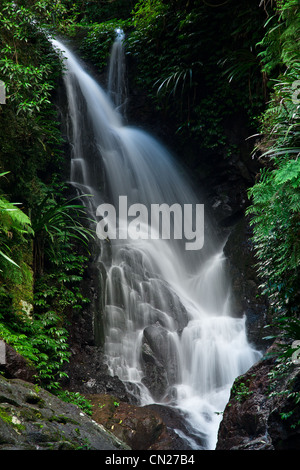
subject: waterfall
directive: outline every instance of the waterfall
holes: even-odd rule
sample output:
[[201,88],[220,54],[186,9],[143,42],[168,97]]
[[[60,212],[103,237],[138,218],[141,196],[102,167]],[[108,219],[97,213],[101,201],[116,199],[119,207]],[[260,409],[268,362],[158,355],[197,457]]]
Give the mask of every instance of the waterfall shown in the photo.
[[[98,262],[105,266],[105,306],[103,314],[104,344],[107,364],[112,375],[117,375],[138,398],[141,405],[159,403],[175,408],[181,412],[191,430],[191,436],[179,435],[188,440],[188,448],[214,449],[222,412],[228,400],[231,387],[235,378],[246,371],[261,355],[247,342],[245,318],[238,318],[232,313],[231,293],[222,243],[218,242],[205,211],[203,228],[204,244],[195,248],[191,244],[187,250],[187,237],[175,236],[176,226],[170,236],[163,237],[159,232],[158,217],[149,219],[154,207],[173,208],[172,215],[181,216],[178,220],[189,229],[188,243],[196,233],[197,209],[204,207],[191,188],[191,183],[174,159],[160,142],[142,130],[124,124],[119,111],[123,94],[120,79],[124,71],[116,62],[122,43],[119,35],[114,47],[109,79],[109,93],[104,91],[86,71],[84,67],[71,51],[57,40],[52,40],[53,45],[65,58],[65,71],[64,76],[69,108],[72,155],[70,180],[81,193],[94,194],[89,209],[97,222],[107,222],[106,228],[117,219],[118,236],[99,239],[101,250]],[[117,208],[112,218],[104,219],[112,208]],[[203,213],[199,212],[199,221],[203,224]],[[128,236],[132,229],[135,236]]]
[[125,116],[127,96],[126,85],[126,68],[124,48],[123,46],[124,34],[121,29],[116,29],[116,39],[112,47],[109,64],[108,85],[108,94],[112,100],[115,106],[115,109]]

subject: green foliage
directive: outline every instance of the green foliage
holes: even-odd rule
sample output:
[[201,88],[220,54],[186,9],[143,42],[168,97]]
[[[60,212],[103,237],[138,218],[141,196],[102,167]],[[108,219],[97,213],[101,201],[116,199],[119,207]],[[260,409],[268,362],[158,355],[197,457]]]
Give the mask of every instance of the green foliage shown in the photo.
[[100,70],[104,69],[107,66],[108,60],[112,45],[116,35],[115,28],[120,28],[125,30],[128,26],[128,21],[124,21],[117,19],[113,19],[109,21],[101,23],[93,23],[87,27],[87,33],[80,44],[80,51],[85,59],[90,61]]
[[[25,234],[32,234],[34,233],[31,227],[31,222],[29,218],[22,210],[18,208],[16,204],[12,204],[5,198],[2,195],[0,198],[0,258],[3,262],[3,259],[16,266],[18,266],[16,262],[12,259],[7,254],[10,249],[7,243],[7,239],[12,238],[16,234],[23,236]],[[6,173],[1,173],[0,177],[4,177]],[[0,269],[2,272],[1,265],[1,260],[0,263]]]
[[[24,357],[31,363],[33,364],[37,359],[36,351],[28,340],[28,336],[26,334],[22,333],[17,330],[15,330],[13,325],[7,320],[3,314],[1,314],[0,323],[0,337],[7,343],[13,346],[16,351]],[[12,316],[11,314],[10,321],[11,321]]]
[[[0,308],[6,310],[11,304],[16,311],[22,312],[23,310],[30,311],[32,308],[33,273],[30,267],[31,255],[31,245],[33,233],[30,218],[16,204],[10,203],[4,196],[0,196],[0,281],[1,285],[0,302]],[[7,294],[9,301],[7,302],[5,298]],[[5,176],[7,172],[0,176]]]
[[[283,159],[274,170],[262,172],[262,176],[259,183],[249,190],[249,194],[252,198],[252,205],[247,212],[253,216],[252,221],[254,232],[254,240],[258,261],[258,271],[262,280],[261,288],[263,293],[269,298],[270,305],[275,315],[279,317],[279,322],[274,319],[273,325],[280,327],[280,337],[285,329],[284,324],[290,325],[288,329],[291,338],[299,339],[299,303],[300,299],[299,282],[299,269],[300,243],[299,236],[300,224],[299,211],[300,207],[299,172],[300,167],[298,160],[287,161]],[[285,318],[287,313],[290,318]]]
[[[61,370],[63,363],[67,361],[70,354],[67,342],[67,330],[63,325],[71,308],[75,312],[79,312],[88,301],[82,294],[80,286],[87,263],[87,254],[80,254],[80,250],[88,250],[88,241],[91,236],[91,231],[82,224],[80,217],[86,217],[82,204],[73,204],[78,200],[77,196],[69,200],[62,199],[62,193],[56,187],[56,194],[54,198],[54,192],[48,193],[36,209],[34,223],[37,250],[35,252],[37,263],[34,299],[35,313],[35,324],[40,332],[39,336],[33,340],[33,346],[39,350],[37,368],[40,382],[49,389],[59,389],[59,380],[66,375]],[[46,254],[47,270],[41,264],[41,259],[44,259],[44,249]]]
[[[62,142],[56,110],[52,104],[54,94],[61,71],[61,65],[40,25],[80,40],[80,52],[100,70],[105,69],[117,26],[123,28],[127,34],[126,45],[128,58],[135,67],[133,85],[146,91],[162,117],[167,115],[182,143],[193,141],[200,152],[229,153],[233,150],[225,131],[227,122],[231,116],[247,114],[250,124],[259,116],[263,138],[256,150],[261,152],[262,171],[259,181],[248,191],[253,203],[247,213],[251,215],[263,293],[268,296],[276,317],[273,323],[288,346],[291,339],[299,339],[299,237],[300,179],[299,156],[299,96],[297,92],[299,73],[299,6],[296,0],[263,2],[264,9],[253,4],[231,0],[212,6],[211,2],[175,0],[169,2],[162,0],[131,1],[117,0],[82,2],[78,0],[21,0],[17,2],[3,0],[0,7],[0,79],[6,83],[7,105],[0,107],[0,172],[9,172],[0,201],[1,282],[0,293],[0,335],[33,363],[38,371],[37,381],[49,389],[61,393],[59,382],[63,375],[63,364],[69,360],[66,319],[70,311],[80,312],[86,302],[80,286],[88,260],[86,252],[82,250],[90,237],[80,205],[66,197],[66,189],[54,184],[53,174],[60,173],[63,180]],[[247,383],[236,384],[237,399],[242,400],[250,394]],[[4,194],[11,194],[11,200],[22,201],[22,210],[8,201]],[[63,398],[81,403],[81,397],[65,393]],[[271,96],[267,108],[261,113],[268,90]],[[282,354],[286,361],[292,355],[289,345]],[[266,9],[269,16],[264,26],[263,21]],[[291,418],[288,410],[282,418]]]
[[180,80],[184,83],[192,68],[189,63],[185,59],[184,54],[181,54],[179,36],[179,23],[182,18],[182,12],[179,11],[175,19],[170,12],[168,5],[163,4],[162,0],[149,0],[145,2],[140,1],[136,5],[133,11],[133,22],[134,28],[128,36],[126,44],[128,54],[132,55],[137,61],[138,67],[136,80],[138,85],[148,91],[149,95],[159,107],[164,107],[170,111],[170,101],[164,99],[169,95],[170,91],[175,91],[176,85],[176,80]]
[[57,80],[61,72],[61,64],[43,30],[37,28],[34,8],[37,2],[22,2],[17,9],[15,2],[6,1],[1,3],[0,10],[0,79],[4,81],[7,95],[6,104],[0,107],[0,149],[0,165],[1,171],[10,171],[7,181],[1,182],[6,192],[11,194],[15,200],[21,200],[29,214],[32,201],[40,184],[40,177],[47,179],[47,175],[51,175],[55,168],[61,164],[61,149],[62,139],[58,125],[57,112],[52,102],[54,91],[57,85]]
[[47,42],[44,33],[38,31],[34,23],[35,17],[32,11],[24,7],[17,8],[14,2],[6,2],[0,11],[0,21],[1,25],[0,34],[0,73],[1,79],[6,83],[7,99],[7,103],[14,103],[17,114],[22,113],[31,115],[36,112],[40,111],[42,107],[50,105],[51,89],[52,91],[56,82],[52,79],[58,76],[58,70],[54,73],[53,63],[48,60],[46,64],[41,64],[37,56],[35,59],[27,54],[27,46],[32,41],[37,41],[40,48],[47,48]]
[[300,151],[299,92],[299,74],[300,70],[299,57],[300,17],[299,2],[292,0],[276,2],[275,14],[269,18],[266,34],[260,44],[263,49],[260,55],[263,63],[262,68],[263,72],[273,76],[269,84],[273,86],[270,102],[261,117],[262,138],[256,150],[262,153],[260,158],[263,165],[259,180],[248,192],[252,203],[247,212],[252,215],[253,239],[258,259],[258,271],[262,281],[262,292],[268,297],[273,316],[271,324],[266,326],[271,332],[267,339],[279,339],[276,365],[269,375],[270,381],[270,397],[286,396],[290,407],[281,413],[281,418],[287,421],[292,428],[299,426],[299,410],[300,394],[294,384],[287,382],[295,366],[292,359],[295,351],[291,344],[300,338],[300,318],[299,314],[300,296],[300,236],[300,166],[299,159]]
[[60,381],[64,376],[63,367],[70,357],[66,318],[71,308],[78,312],[87,301],[82,294],[80,286],[88,257],[83,252],[82,243],[88,244],[89,230],[83,226],[83,209],[78,200],[68,200],[64,186],[55,184],[55,174],[60,172],[60,180],[65,177],[62,155],[62,138],[53,97],[61,71],[61,64],[43,30],[37,27],[37,20],[43,23],[53,23],[66,11],[64,2],[43,0],[35,2],[25,0],[17,2],[3,1],[0,7],[0,78],[5,82],[7,95],[6,105],[0,106],[0,168],[6,177],[1,179],[3,194],[11,194],[10,199],[23,202],[21,207],[10,203],[6,197],[1,195],[0,212],[0,233],[1,249],[7,244],[5,255],[10,257],[19,267],[1,256],[0,291],[0,336],[31,362],[37,372],[36,381],[49,390],[57,392],[60,388]]
[[252,224],[254,228],[254,237],[259,264],[258,270],[263,280],[263,293],[268,295],[273,309],[278,313],[281,309],[293,312],[299,304],[299,289],[297,284],[299,263],[300,247],[299,233],[300,225],[299,212],[300,208],[299,173],[300,167],[297,160],[288,161],[283,157],[274,170],[262,171],[260,181],[248,191],[254,204],[248,209],[248,213],[252,215]]
[[53,312],[49,312],[39,318],[30,318],[14,314],[11,311],[10,314],[1,314],[0,319],[0,337],[15,348],[17,352],[27,359],[33,365],[37,372],[36,378],[41,385],[51,391],[55,390],[59,388],[59,380],[66,375],[61,370],[64,362],[68,361],[70,354],[68,350],[67,337],[67,329],[58,326],[61,321],[59,317]]
[[67,390],[60,390],[57,394],[58,397],[64,401],[68,403],[72,403],[77,405],[80,408],[88,415],[92,416],[92,406],[91,402],[77,392],[71,392]]
[[76,311],[80,311],[83,305],[89,301],[81,295],[80,284],[87,262],[87,257],[79,254],[70,252],[69,247],[66,245],[64,250],[62,249],[59,257],[52,261],[53,266],[52,271],[48,267],[48,272],[43,274],[36,282],[35,301],[35,306],[38,311],[46,311],[53,308],[62,316],[66,309],[71,308]]
[[279,355],[276,362],[276,366],[272,369],[268,375],[269,381],[269,388],[268,395],[270,398],[285,397],[285,400],[288,404],[285,411],[280,412],[281,419],[287,422],[291,429],[299,428],[300,425],[299,414],[300,394],[297,382],[293,376],[293,369],[295,366],[291,360],[291,356],[286,348],[281,345]]
[[[133,30],[129,32],[126,42],[128,55],[134,59],[137,69],[133,78],[141,89],[146,90],[162,117],[167,116],[169,122],[174,123],[175,132],[180,136],[179,143],[189,142],[192,137],[202,155],[213,151],[224,155],[224,146],[230,147],[229,139],[226,134],[226,123],[230,116],[248,114],[251,118],[261,107],[264,99],[258,60],[254,52],[255,43],[260,37],[259,33],[262,29],[262,13],[259,8],[244,3],[238,4],[232,1],[214,8],[202,1],[186,2],[177,1],[167,2],[160,0],[150,0],[145,2],[138,2],[133,11]],[[227,68],[239,65],[237,80],[232,84],[228,81]],[[241,51],[241,41],[245,48]],[[245,66],[241,67],[241,58]]]
[[65,324],[68,311],[72,309],[79,312],[83,305],[87,303],[88,299],[83,297],[80,287],[87,261],[86,256],[72,252],[71,247],[67,241],[65,245],[61,247],[56,257],[50,260],[52,267],[48,266],[47,272],[36,279],[33,305],[34,309],[33,315],[20,314],[15,312],[7,297],[7,293],[3,293],[6,304],[2,301],[2,306],[6,305],[0,316],[0,337],[10,344],[21,354],[32,362],[37,372],[36,380],[45,388],[51,391],[60,390],[59,381],[64,377],[63,366],[69,359],[68,332]]
[[[133,10],[134,20],[134,26],[137,30],[142,31],[146,34],[153,38],[153,33],[150,27],[158,22],[161,26],[165,21],[165,15],[168,10],[168,6],[160,0],[148,0],[144,1],[140,0],[136,4]],[[159,22],[162,20],[163,23]]]
[[160,84],[156,93],[160,93],[165,90],[165,91],[175,95],[178,88],[181,88],[181,94],[184,90],[184,87],[188,85],[191,86],[192,82],[193,71],[193,67],[200,64],[201,66],[201,62],[196,62],[198,63],[193,63],[191,68],[186,68],[178,66],[174,68],[174,69],[167,78],[161,79],[157,80],[159,81],[154,84],[156,85]]
[[[300,27],[296,20],[299,16],[299,8],[295,1],[281,2],[276,14],[280,27],[276,29],[276,41],[273,35],[272,52],[268,41],[264,58],[266,66],[273,70],[275,61],[280,75],[274,82],[274,88],[269,105],[261,118],[263,138],[256,149],[262,151],[261,160],[264,166],[261,172],[260,179],[248,192],[253,204],[247,212],[253,216],[254,240],[259,261],[259,272],[263,281],[262,287],[264,292],[269,298],[274,312],[278,315],[285,315],[287,311],[291,316],[299,314],[299,302],[300,298],[299,283],[299,266],[300,246],[299,237],[300,221],[299,217],[300,203],[300,167],[298,158],[300,150],[300,142],[299,101],[294,91],[295,80],[299,75],[300,67],[293,54],[295,35],[286,35],[286,30],[293,26],[294,34],[297,23],[299,39]],[[264,44],[274,32],[269,22],[269,29],[266,33]]]
[[63,2],[66,4],[68,11],[72,8],[76,8],[79,14],[78,18],[81,22],[88,23],[95,23],[106,22],[116,18],[123,20],[127,19],[130,15],[130,13],[136,2],[137,1],[131,0],[94,0],[87,2],[83,2],[80,0],[76,0],[66,1]]
[[242,402],[249,398],[253,393],[253,392],[249,390],[250,383],[250,379],[247,380],[246,383],[240,380],[242,379],[238,378],[234,383],[232,387],[231,391],[236,401],[241,402]]
[[85,211],[81,203],[75,204],[79,199],[85,196],[76,196],[69,200],[64,198],[61,192],[63,188],[54,187],[46,192],[46,196],[33,208],[32,217],[32,226],[35,234],[34,243],[34,263],[36,272],[41,273],[43,269],[45,249],[49,258],[56,260],[60,258],[60,253],[61,247],[67,246],[72,247],[72,241],[77,241],[87,246],[90,239],[94,233],[82,223],[88,221]]
[[37,370],[37,374],[38,382],[44,387],[51,391],[60,388],[59,380],[67,375],[61,371],[62,365],[69,360],[70,353],[67,340],[68,336],[67,330],[60,325],[61,321],[55,312],[48,311],[38,318],[33,322],[30,329],[31,339],[30,343],[36,352],[37,359],[35,362],[35,366]]
[[[78,217],[86,215],[81,204],[75,204],[77,197],[69,201],[63,198],[62,189],[56,186],[32,211],[32,226],[28,217],[19,213],[6,228],[11,230],[15,229],[25,232],[22,225],[27,224],[34,236],[34,245],[40,248],[39,252],[35,251],[35,263],[37,268],[44,265],[44,248],[46,248],[47,272],[43,273],[42,269],[36,268],[35,273],[34,315],[26,316],[24,310],[26,305],[23,300],[23,311],[17,312],[15,302],[8,302],[7,292],[3,291],[2,306],[6,306],[0,318],[0,336],[17,350],[21,354],[32,362],[37,372],[37,380],[46,388],[52,391],[59,389],[59,381],[66,375],[62,370],[62,366],[68,359],[70,354],[67,341],[68,333],[63,325],[67,310],[73,308],[78,312],[87,301],[83,296],[79,287],[86,264],[87,258],[72,251],[76,243],[87,244],[91,231],[83,226]],[[15,207],[3,202],[4,209],[14,209]],[[41,250],[41,239],[43,243],[43,250]],[[13,285],[16,289],[16,279]]]
[[259,54],[263,64],[263,71],[270,75],[274,73],[277,74],[285,70],[285,68],[299,64],[299,4],[298,0],[284,0],[280,1],[276,1],[274,10],[265,25],[267,32],[258,44],[263,49]]

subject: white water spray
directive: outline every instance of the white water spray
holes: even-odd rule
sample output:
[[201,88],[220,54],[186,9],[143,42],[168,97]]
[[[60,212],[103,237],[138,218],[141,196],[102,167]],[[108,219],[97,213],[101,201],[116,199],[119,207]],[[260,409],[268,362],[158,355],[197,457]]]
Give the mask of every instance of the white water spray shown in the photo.
[[[246,371],[261,355],[248,344],[244,318],[232,317],[231,296],[222,245],[216,240],[206,217],[204,249],[191,252],[185,250],[183,240],[112,240],[110,244],[102,241],[102,253],[99,261],[105,264],[107,274],[104,319],[106,358],[111,374],[116,375],[139,397],[141,405],[155,402],[175,407],[183,413],[194,437],[184,435],[178,430],[179,435],[188,440],[188,448],[215,449],[220,416],[228,400],[231,387],[235,378]],[[84,69],[74,55],[61,42],[53,40],[53,44],[66,58],[64,79],[68,97],[71,141],[73,153],[71,164],[71,182],[82,192],[94,194],[94,201],[89,208],[94,217],[98,205],[108,196],[110,204],[118,204],[119,196],[127,196],[129,204],[140,203],[150,208],[150,204],[195,204],[199,202],[188,181],[164,147],[156,140],[143,131],[124,125],[118,111],[122,105],[119,76],[123,73],[114,57],[110,71],[110,94],[106,94]],[[119,55],[121,42],[118,37],[117,45]]]

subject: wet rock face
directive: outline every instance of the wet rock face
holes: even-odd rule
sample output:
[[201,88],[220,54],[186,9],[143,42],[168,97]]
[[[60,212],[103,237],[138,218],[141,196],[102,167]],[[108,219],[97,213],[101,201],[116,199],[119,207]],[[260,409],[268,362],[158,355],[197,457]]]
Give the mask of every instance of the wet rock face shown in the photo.
[[110,375],[107,366],[104,362],[102,349],[100,347],[92,346],[87,346],[83,349],[77,346],[73,345],[71,362],[64,368],[68,375],[69,376],[62,381],[63,388],[71,391],[78,392],[84,395],[89,394],[103,394],[107,393],[118,396],[120,400],[132,403],[136,403],[136,398],[127,391],[123,382],[118,377]]
[[144,329],[144,334],[142,350],[142,365],[144,373],[143,383],[147,386],[155,400],[160,401],[163,397],[168,387],[174,384],[178,378],[179,373],[178,368],[178,360],[177,353],[172,334],[160,325],[158,324],[154,324]]
[[268,314],[268,299],[261,295],[261,291],[259,287],[261,283],[257,273],[257,259],[255,256],[255,251],[251,240],[252,234],[248,218],[243,217],[232,229],[224,249],[224,253],[228,259],[228,269],[231,279],[232,288],[233,310],[232,314],[238,316],[246,316],[246,323],[248,339],[255,347],[261,350],[265,350],[272,343],[268,343],[263,339],[266,334],[264,326],[269,323]]
[[118,399],[110,395],[93,395],[88,397],[91,401],[93,405],[93,419],[97,422],[103,424],[104,427],[112,432],[120,439],[124,441],[132,448],[136,450],[147,449],[153,444],[163,431],[164,426],[161,419],[153,414],[147,413],[142,409],[125,403],[118,402]]
[[129,448],[96,423],[76,406],[68,403],[63,402],[53,395],[31,383],[16,379],[6,379],[0,376],[0,450],[77,450],[81,449],[100,450],[120,450]]
[[[275,367],[274,357],[260,361],[256,364],[245,374],[237,379],[232,389],[231,396],[223,415],[223,419],[220,425],[216,450],[295,450],[300,448],[300,430],[299,425],[293,426],[300,420],[300,407],[292,403],[286,392],[299,392],[300,386],[300,366],[292,365],[286,375],[278,378],[275,383],[268,375]],[[294,409],[293,414],[286,419],[282,419],[281,413],[289,412]],[[275,392],[274,396],[269,396],[272,385]]]
[[119,402],[117,398],[106,394],[95,395],[87,396],[93,406],[93,412],[92,416],[94,420],[102,425],[119,439],[129,445],[132,450],[185,450],[190,449],[190,445],[173,430],[178,428],[184,434],[188,436],[189,432],[184,423],[183,417],[174,409],[161,405],[149,405],[142,407],[135,406],[124,402]]
[[88,274],[83,284],[84,294],[91,299],[90,308],[85,309],[80,315],[71,312],[69,319],[69,342],[71,354],[70,361],[64,365],[64,370],[67,374],[66,378],[62,380],[62,387],[70,391],[78,392],[82,394],[103,394],[107,393],[118,396],[120,400],[132,403],[136,403],[136,398],[126,390],[124,383],[119,380],[117,376],[112,377],[104,360],[103,346],[97,340],[97,332],[95,329],[95,315],[99,314],[101,317],[101,309],[100,307],[94,311],[94,306],[104,301],[102,295],[99,289],[99,271],[91,269]]

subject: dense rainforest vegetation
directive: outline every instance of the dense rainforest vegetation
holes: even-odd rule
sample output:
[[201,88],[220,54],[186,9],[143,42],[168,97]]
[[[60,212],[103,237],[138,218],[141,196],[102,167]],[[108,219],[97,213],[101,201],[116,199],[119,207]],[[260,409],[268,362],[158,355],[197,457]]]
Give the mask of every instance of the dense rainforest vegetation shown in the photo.
[[[89,242],[95,234],[87,228],[84,211],[67,184],[69,166],[65,157],[66,143],[62,137],[57,100],[57,91],[61,83],[62,64],[46,37],[49,33],[68,38],[99,74],[105,71],[116,27],[122,27],[126,34],[126,47],[131,89],[142,89],[162,121],[167,116],[185,165],[194,171],[195,180],[203,168],[197,159],[199,154],[226,156],[239,151],[227,128],[231,116],[242,115],[253,150],[251,158],[259,161],[261,169],[248,192],[249,198],[247,213],[251,218],[262,293],[268,297],[272,316],[272,331],[283,340],[283,349],[278,358],[278,374],[289,367],[294,350],[290,348],[293,340],[300,339],[299,307],[300,303],[299,257],[300,253],[300,172],[299,153],[300,61],[299,56],[300,10],[298,0],[226,1],[206,0],[147,0],[143,1],[115,0],[100,1],[54,0],[2,0],[0,7],[0,80],[6,91],[6,102],[0,105],[0,336],[34,364],[37,372],[36,382],[67,400],[75,400],[87,406],[79,395],[62,392],[59,382],[63,375],[63,365],[69,358],[67,323],[70,310],[80,313],[87,300],[83,295],[80,286],[89,257]],[[295,405],[300,400],[296,394]]]

